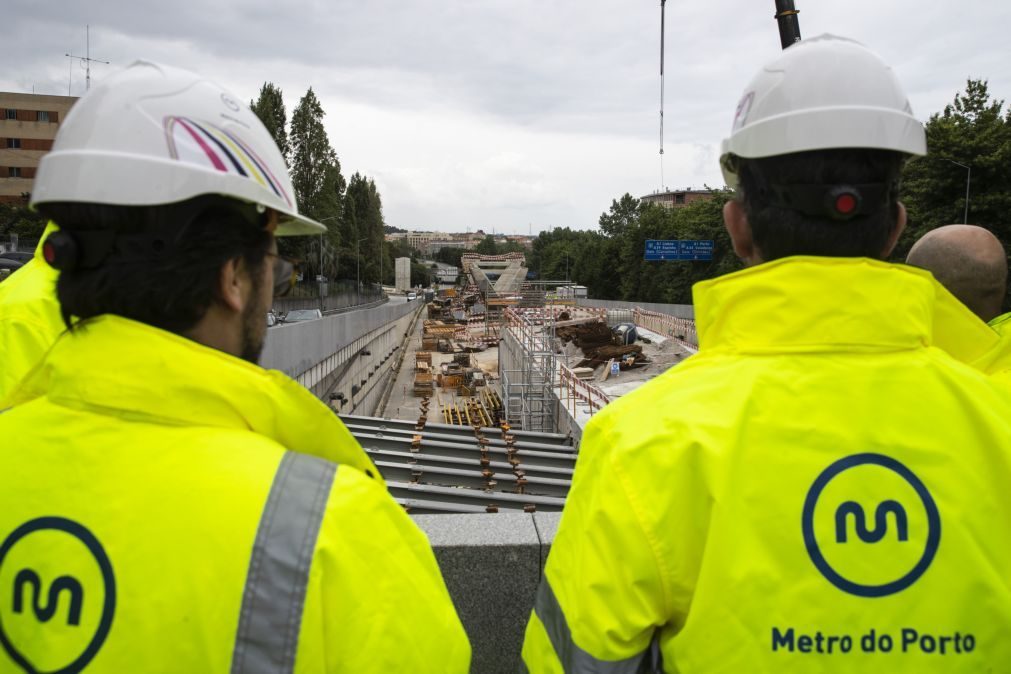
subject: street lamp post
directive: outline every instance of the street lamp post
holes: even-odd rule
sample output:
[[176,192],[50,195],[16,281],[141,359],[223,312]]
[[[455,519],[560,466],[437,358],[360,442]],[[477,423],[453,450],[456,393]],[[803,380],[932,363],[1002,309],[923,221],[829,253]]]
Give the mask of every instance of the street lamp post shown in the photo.
[[[323,234],[320,232],[319,239],[319,275],[322,276],[323,268]],[[320,224],[330,220],[338,219],[338,215],[334,215],[319,220]],[[322,288],[320,287],[320,307],[322,313],[324,306]]]
[[357,288],[357,292],[359,295],[359,299],[358,303],[360,304],[360,292],[361,288],[360,281],[360,244],[362,241],[366,241],[369,237],[365,237],[356,240],[356,266]]
[[944,160],[966,169],[967,170],[966,189],[963,224],[968,224],[969,195],[970,193],[971,167],[953,160],[942,157],[940,158]]

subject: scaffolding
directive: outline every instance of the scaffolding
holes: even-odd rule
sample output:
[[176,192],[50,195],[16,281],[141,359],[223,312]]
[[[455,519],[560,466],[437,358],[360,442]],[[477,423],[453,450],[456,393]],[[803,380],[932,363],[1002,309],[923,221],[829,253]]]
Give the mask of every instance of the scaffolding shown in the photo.
[[553,432],[557,429],[558,398],[553,390],[557,366],[554,349],[554,317],[545,318],[548,308],[531,311],[514,308],[505,309],[506,324],[500,344],[501,381],[506,418],[511,425],[528,431]]

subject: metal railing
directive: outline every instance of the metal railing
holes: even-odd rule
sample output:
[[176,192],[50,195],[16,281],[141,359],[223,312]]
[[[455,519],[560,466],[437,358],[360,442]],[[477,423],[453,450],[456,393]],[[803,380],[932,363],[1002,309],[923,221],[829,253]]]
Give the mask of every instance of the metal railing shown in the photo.
[[677,343],[693,351],[698,351],[698,339],[695,321],[643,309],[636,307],[633,311],[634,323],[659,334],[673,338]]
[[590,415],[594,414],[610,402],[610,398],[597,386],[578,377],[571,369],[564,365],[559,365],[559,383],[564,399],[566,409],[575,417],[578,405],[582,403],[588,406]]
[[353,280],[337,280],[326,282],[308,281],[297,283],[290,293],[284,297],[274,299],[272,309],[279,314],[300,309],[319,309],[323,313],[330,313],[353,307],[378,303],[387,299],[380,284],[358,284]]

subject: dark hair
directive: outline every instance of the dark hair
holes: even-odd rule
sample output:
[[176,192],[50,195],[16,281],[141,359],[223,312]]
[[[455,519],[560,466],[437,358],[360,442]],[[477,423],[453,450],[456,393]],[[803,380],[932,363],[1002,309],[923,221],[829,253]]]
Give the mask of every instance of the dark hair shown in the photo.
[[61,230],[84,241],[86,236],[98,232],[111,232],[107,251],[100,254],[98,263],[61,271],[57,283],[57,293],[65,323],[72,329],[71,317],[82,320],[108,312],[179,334],[195,326],[219,296],[219,279],[222,265],[229,260],[242,256],[248,266],[254,285],[259,283],[271,236],[265,226],[265,216],[256,212],[256,207],[221,197],[205,196],[174,204],[153,206],[121,206],[86,203],[42,203],[37,209],[57,224]]
[[[753,241],[765,262],[794,255],[881,258],[898,216],[898,186],[905,155],[893,151],[866,149],[832,149],[805,152],[757,159],[738,159],[739,187],[741,198],[752,232]],[[887,205],[869,214],[857,216],[845,221],[834,220],[827,214],[823,217],[807,215],[799,211],[770,203],[768,185],[856,185],[882,183],[888,191]]]

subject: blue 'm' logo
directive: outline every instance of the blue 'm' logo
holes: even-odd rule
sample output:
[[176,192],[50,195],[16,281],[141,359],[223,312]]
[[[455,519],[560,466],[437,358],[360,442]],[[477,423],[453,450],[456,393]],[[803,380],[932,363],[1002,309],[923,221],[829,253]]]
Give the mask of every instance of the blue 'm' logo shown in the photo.
[[887,515],[893,513],[897,535],[897,540],[902,541],[908,541],[908,519],[905,510],[901,504],[893,500],[887,500],[880,503],[875,512],[875,525],[873,529],[867,529],[864,509],[857,503],[853,501],[847,501],[841,504],[836,512],[836,540],[840,543],[847,543],[847,516],[852,515],[855,532],[859,539],[866,543],[876,543],[883,539],[888,530]]
[[[907,467],[891,457],[874,453],[863,453],[845,457],[834,462],[820,474],[809,489],[802,511],[802,532],[807,551],[815,566],[823,576],[839,589],[851,594],[864,597],[882,597],[902,591],[918,580],[931,564],[939,546],[941,533],[940,516],[935,502],[923,482]],[[921,500],[926,516],[928,530],[923,552],[914,566],[901,577],[880,585],[861,584],[845,577],[830,565],[819,546],[814,529],[814,512],[819,498],[828,484],[842,473],[852,468],[866,465],[874,465],[894,472],[912,487]],[[848,544],[850,523],[857,538],[864,543],[878,544],[889,534],[889,514],[894,525],[894,541],[901,543],[909,543],[909,526],[906,508],[896,500],[887,499],[878,503],[874,512],[874,528],[868,528],[867,514],[862,506],[854,501],[845,501],[838,506],[835,513],[835,542]]]

